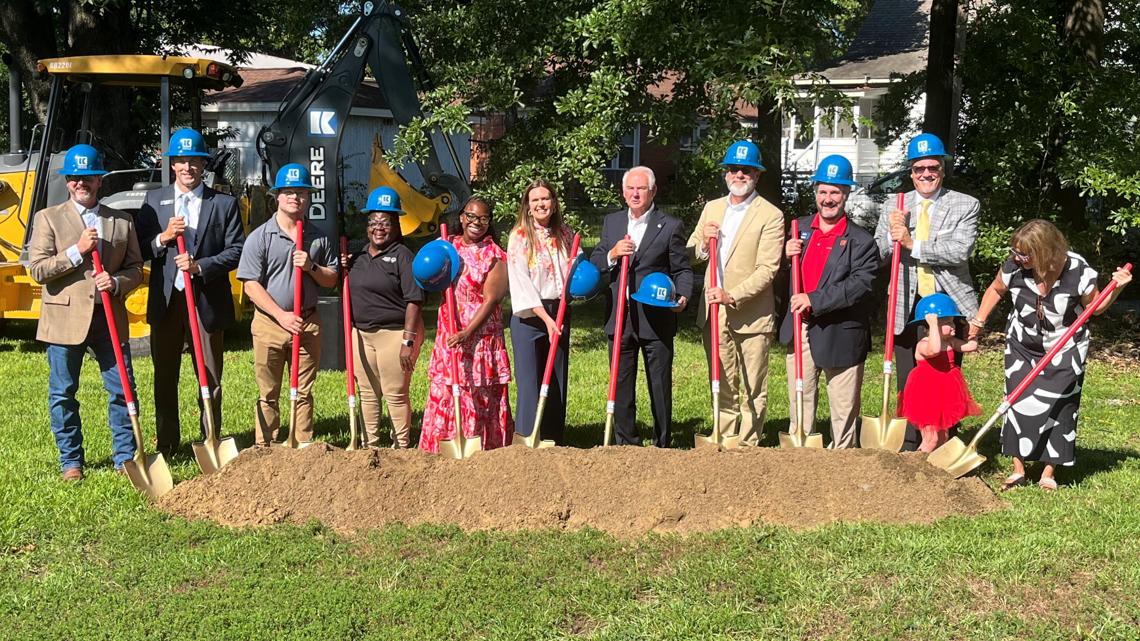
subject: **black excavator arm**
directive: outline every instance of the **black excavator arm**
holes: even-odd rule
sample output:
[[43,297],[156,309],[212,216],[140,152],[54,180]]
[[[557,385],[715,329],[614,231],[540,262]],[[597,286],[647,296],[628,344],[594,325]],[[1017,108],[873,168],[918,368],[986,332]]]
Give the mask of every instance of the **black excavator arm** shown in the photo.
[[[258,133],[257,147],[270,181],[281,166],[292,161],[309,165],[314,187],[309,218],[331,237],[339,235],[339,219],[343,211],[341,178],[337,170],[340,144],[356,92],[364,80],[366,66],[371,71],[396,122],[402,126],[423,115],[408,58],[422,77],[427,78],[402,8],[388,2],[364,2],[360,16],[320,66],[311,70],[285,98],[275,120]],[[457,209],[470,193],[466,178],[444,172],[433,144],[429,144],[428,157],[418,164],[426,183],[419,193],[374,152],[370,186],[385,184],[399,192],[405,213],[401,223],[406,235],[434,234],[439,217]],[[454,167],[463,167],[447,135],[444,139]]]

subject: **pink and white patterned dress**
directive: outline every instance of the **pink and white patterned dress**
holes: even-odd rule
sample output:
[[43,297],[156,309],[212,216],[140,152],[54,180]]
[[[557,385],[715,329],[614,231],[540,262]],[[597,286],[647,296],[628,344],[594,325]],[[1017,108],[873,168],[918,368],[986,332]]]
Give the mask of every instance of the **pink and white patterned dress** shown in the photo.
[[[460,410],[464,436],[481,438],[483,449],[488,450],[510,444],[514,429],[510,408],[508,385],[511,379],[511,369],[505,342],[501,307],[496,306],[490,316],[467,341],[459,345]],[[434,453],[438,452],[440,441],[453,437],[455,424],[450,361],[452,350],[446,346],[450,323],[450,311],[445,304],[439,310],[436,337],[428,369],[429,393],[424,415],[419,449]],[[455,285],[455,299],[460,329],[465,328],[484,302],[484,284],[495,262],[506,262],[506,253],[488,236],[473,245],[466,245],[458,234],[450,239],[462,259],[463,270]]]

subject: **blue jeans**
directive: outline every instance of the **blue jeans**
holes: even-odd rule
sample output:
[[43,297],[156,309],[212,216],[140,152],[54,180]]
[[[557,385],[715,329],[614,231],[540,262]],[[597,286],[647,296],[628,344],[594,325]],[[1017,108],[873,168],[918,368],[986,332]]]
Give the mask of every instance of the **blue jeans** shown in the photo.
[[[66,345],[48,344],[47,351],[49,370],[49,405],[51,426],[60,454],[61,470],[83,467],[85,463],[79,406],[76,395],[79,385],[81,367],[85,351],[90,347],[100,368],[104,387],[109,395],[108,411],[112,440],[113,461],[116,469],[135,455],[134,436],[118,371],[113,347],[102,310],[96,305],[86,341],[78,345]],[[129,350],[124,343],[123,353],[129,379],[134,390],[134,379]]]

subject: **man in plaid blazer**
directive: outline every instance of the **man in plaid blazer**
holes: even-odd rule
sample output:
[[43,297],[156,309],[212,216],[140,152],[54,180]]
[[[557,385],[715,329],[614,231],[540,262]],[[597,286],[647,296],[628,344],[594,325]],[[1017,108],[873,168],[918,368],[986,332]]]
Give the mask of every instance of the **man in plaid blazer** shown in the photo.
[[[895,240],[901,243],[901,258],[895,318],[895,356],[898,391],[903,390],[910,372],[915,366],[914,351],[919,335],[907,325],[919,300],[935,292],[945,293],[953,299],[962,315],[972,319],[978,310],[977,296],[967,264],[976,240],[980,207],[979,201],[973,197],[943,188],[946,156],[942,141],[933,134],[923,133],[911,140],[906,148],[915,190],[905,194],[904,210],[896,210],[894,200],[885,203],[878,222],[875,236],[881,258],[889,260]],[[915,426],[908,424],[903,451],[916,451],[921,438]]]

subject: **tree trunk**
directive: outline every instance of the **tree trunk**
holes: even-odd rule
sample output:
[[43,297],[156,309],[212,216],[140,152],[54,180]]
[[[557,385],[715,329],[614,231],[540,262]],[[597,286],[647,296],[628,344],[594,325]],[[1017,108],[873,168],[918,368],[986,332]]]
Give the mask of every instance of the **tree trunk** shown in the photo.
[[770,98],[758,105],[757,130],[756,134],[761,153],[762,163],[767,170],[760,176],[757,186],[757,191],[759,195],[775,205],[782,207],[783,198],[781,185],[782,177],[781,139],[782,133],[782,116],[778,103]]
[[948,149],[952,154],[955,142],[952,137],[954,114],[954,86],[955,46],[959,8],[959,0],[934,0],[931,10],[926,85],[926,101],[923,128],[925,132],[934,134],[944,141]]

